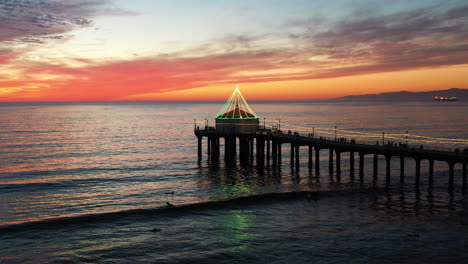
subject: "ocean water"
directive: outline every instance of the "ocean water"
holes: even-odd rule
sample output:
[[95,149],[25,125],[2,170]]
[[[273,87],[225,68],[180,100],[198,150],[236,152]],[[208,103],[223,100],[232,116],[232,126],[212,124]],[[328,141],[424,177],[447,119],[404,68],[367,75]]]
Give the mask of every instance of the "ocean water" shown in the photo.
[[[301,149],[299,170],[290,170],[288,145],[283,146],[283,163],[279,170],[255,166],[226,168],[221,157],[219,165],[210,164],[206,156],[206,141],[202,163],[197,163],[197,141],[193,131],[195,125],[214,124],[214,116],[223,103],[75,103],[39,104],[0,104],[0,263],[266,263],[297,263],[315,261],[321,263],[437,263],[458,262],[468,259],[467,251],[468,219],[466,195],[462,192],[461,165],[455,165],[455,192],[447,192],[448,166],[442,162],[435,162],[434,185],[430,187],[427,180],[428,162],[423,160],[421,182],[418,188],[414,185],[414,161],[406,159],[404,183],[399,180],[399,160],[393,158],[390,184],[385,181],[385,159],[379,158],[379,178],[373,179],[371,157],[366,159],[363,181],[349,178],[349,155],[342,154],[342,176],[328,173],[328,151],[321,151],[321,172],[319,176],[307,169],[307,149]],[[409,141],[409,146],[451,150],[468,147],[468,104],[460,102],[448,103],[377,103],[292,102],[288,103],[250,103],[266,126],[278,125],[277,118],[281,119],[281,128],[317,136],[354,138],[359,142],[391,141],[395,143]],[[167,202],[176,206],[168,209]]]

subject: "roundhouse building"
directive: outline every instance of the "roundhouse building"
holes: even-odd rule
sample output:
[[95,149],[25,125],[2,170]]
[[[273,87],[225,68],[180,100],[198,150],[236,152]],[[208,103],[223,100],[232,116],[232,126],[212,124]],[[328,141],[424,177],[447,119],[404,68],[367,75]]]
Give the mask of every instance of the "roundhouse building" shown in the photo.
[[250,107],[241,93],[237,86],[233,93],[230,97],[226,102],[223,107],[218,113],[216,117],[216,130],[224,132],[229,132],[234,134],[238,134],[251,133],[257,131],[259,127],[259,117],[255,113]]

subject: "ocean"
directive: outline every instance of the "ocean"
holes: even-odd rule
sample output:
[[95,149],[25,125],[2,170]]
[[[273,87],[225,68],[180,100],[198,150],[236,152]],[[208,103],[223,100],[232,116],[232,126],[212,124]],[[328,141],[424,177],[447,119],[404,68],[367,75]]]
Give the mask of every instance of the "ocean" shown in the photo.
[[[349,156],[342,154],[341,176],[328,172],[328,151],[321,151],[321,175],[307,169],[307,149],[301,148],[299,170],[291,170],[289,163],[289,147],[283,147],[283,162],[280,168],[249,166],[225,166],[221,155],[220,163],[215,165],[208,162],[204,140],[202,161],[197,163],[197,140],[193,131],[195,126],[214,125],[214,117],[223,103],[171,103],[147,102],[139,103],[0,103],[0,263],[350,263],[440,263],[461,262],[467,260],[468,210],[467,195],[462,192],[461,164],[455,166],[454,193],[447,192],[448,166],[445,162],[435,162],[433,187],[428,184],[428,161],[422,161],[420,187],[415,186],[414,161],[407,159],[403,184],[399,178],[399,159],[392,159],[391,182],[385,182],[385,158],[379,157],[379,176],[374,180],[372,173],[372,157],[366,159],[363,181],[349,177]],[[340,137],[373,144],[380,142],[407,143],[413,147],[453,150],[468,147],[468,102],[252,102],[251,106],[259,116],[262,125],[271,126],[280,124],[283,131],[289,130],[303,134],[314,133],[314,137]]]

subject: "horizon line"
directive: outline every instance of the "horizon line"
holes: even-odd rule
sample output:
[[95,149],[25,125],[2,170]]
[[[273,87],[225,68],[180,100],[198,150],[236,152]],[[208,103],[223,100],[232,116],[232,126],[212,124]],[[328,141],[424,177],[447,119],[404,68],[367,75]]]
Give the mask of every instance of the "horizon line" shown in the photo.
[[[149,103],[153,102],[158,103],[168,103],[172,102],[176,103],[187,102],[193,103],[200,102],[198,103],[219,102],[225,102],[225,99],[221,99],[219,100],[84,100],[76,101],[72,100],[68,100],[34,101],[0,101],[0,104],[15,103],[19,104],[20,103],[145,103]],[[392,93],[399,93],[403,92],[410,93],[423,93],[436,92],[447,91],[456,89],[461,90],[468,90],[468,88],[457,88],[453,87],[448,89],[440,90],[436,90],[420,91],[416,92],[404,90],[393,92],[387,92],[368,94],[355,94],[345,95],[336,97],[321,99],[307,99],[299,100],[293,99],[271,100],[264,100],[252,99],[247,101],[252,102],[315,102],[346,101],[374,101],[370,100],[349,99],[346,97],[354,97],[376,95],[380,95]],[[389,99],[380,99],[376,101],[393,101],[395,100]],[[422,101],[420,100],[401,100],[404,101]]]
[[[122,103],[135,104],[142,103],[140,104],[149,103],[218,103],[223,104],[227,100],[215,100],[211,101],[191,100],[193,101],[185,100],[177,100],[165,101],[150,100],[146,101],[9,101],[1,102],[0,100],[0,105],[15,104],[103,104]],[[327,99],[323,100],[249,100],[250,103],[313,103],[336,102],[370,102],[374,103],[397,102],[432,102],[432,100],[425,100],[409,99],[405,100],[385,99],[374,100],[370,99],[354,99],[344,99],[340,100],[334,99]]]

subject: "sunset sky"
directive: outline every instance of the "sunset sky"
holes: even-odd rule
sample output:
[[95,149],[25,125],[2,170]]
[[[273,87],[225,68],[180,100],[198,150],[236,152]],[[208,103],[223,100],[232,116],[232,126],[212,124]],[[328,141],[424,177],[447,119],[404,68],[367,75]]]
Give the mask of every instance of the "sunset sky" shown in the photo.
[[382,1],[310,0],[227,0],[181,1],[133,0],[0,0],[0,101],[58,101],[225,100],[237,84],[249,100],[318,100],[354,94],[376,93],[405,90],[410,91],[423,91],[453,88],[468,88],[468,2],[461,0]]

